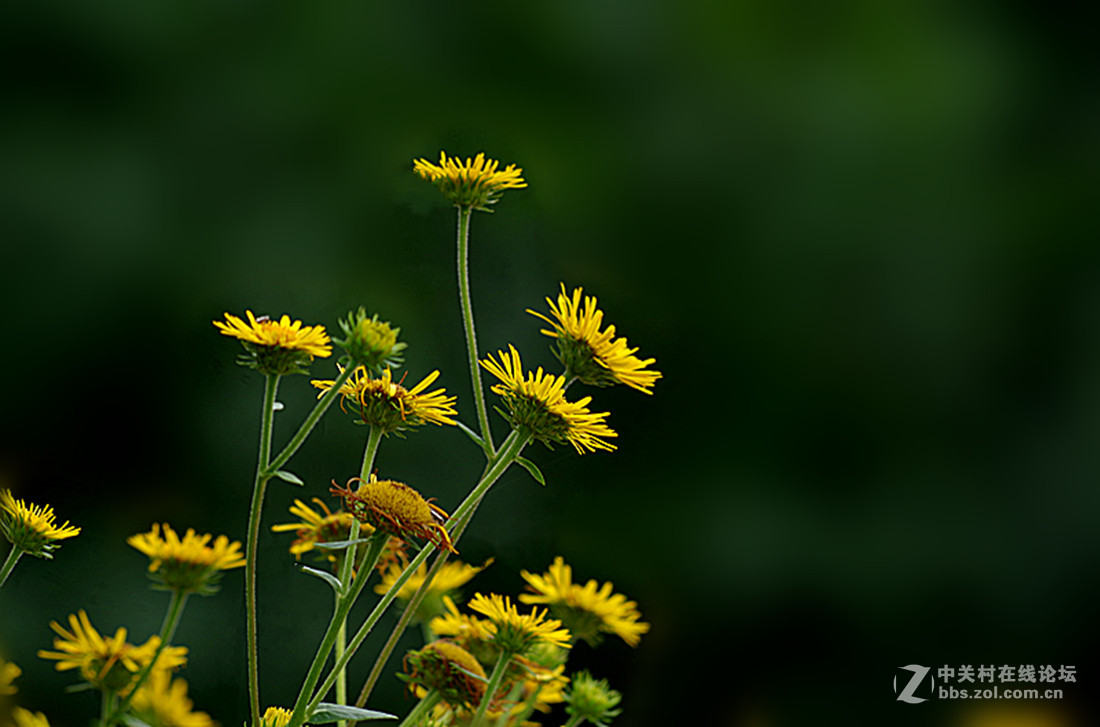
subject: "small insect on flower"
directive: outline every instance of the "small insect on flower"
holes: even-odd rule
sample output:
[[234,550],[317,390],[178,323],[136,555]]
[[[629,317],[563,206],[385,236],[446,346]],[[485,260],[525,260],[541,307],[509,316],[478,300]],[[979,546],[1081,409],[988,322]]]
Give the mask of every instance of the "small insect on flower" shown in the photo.
[[[438,548],[457,553],[444,525],[449,515],[410,486],[393,480],[379,480],[373,473],[368,480],[353,477],[345,487],[340,487],[334,482],[330,492],[343,498],[345,509],[362,522],[369,524],[377,530],[405,539],[414,537],[434,543]],[[352,482],[359,482],[357,489],[353,491],[349,488]]]
[[330,339],[323,325],[303,326],[301,321],[293,320],[287,315],[283,315],[277,322],[265,315],[257,317],[251,311],[246,310],[247,321],[225,312],[225,322],[212,321],[222,334],[239,339],[245,351],[238,360],[240,364],[269,375],[281,375],[293,373],[305,373],[314,356],[324,358],[331,355]]

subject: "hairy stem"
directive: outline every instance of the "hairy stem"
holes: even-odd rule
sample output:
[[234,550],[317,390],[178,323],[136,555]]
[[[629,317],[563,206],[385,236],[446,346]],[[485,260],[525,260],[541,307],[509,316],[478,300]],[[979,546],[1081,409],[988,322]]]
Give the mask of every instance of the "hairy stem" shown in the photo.
[[23,553],[20,549],[13,544],[11,549],[0,571],[0,588],[5,582]]
[[468,363],[481,436],[489,451],[495,451],[484,396],[478,359],[478,351],[469,282],[469,229],[472,212],[470,206],[458,206],[457,240],[457,269],[460,301],[467,348]]

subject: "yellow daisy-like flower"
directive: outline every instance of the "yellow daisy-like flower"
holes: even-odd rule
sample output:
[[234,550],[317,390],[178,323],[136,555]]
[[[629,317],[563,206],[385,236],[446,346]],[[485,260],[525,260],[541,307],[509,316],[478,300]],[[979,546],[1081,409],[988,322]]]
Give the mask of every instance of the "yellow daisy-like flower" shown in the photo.
[[0,696],[15,694],[18,690],[14,685],[14,680],[20,676],[23,671],[14,662],[7,661],[0,657]]
[[353,477],[349,482],[359,482],[358,488],[354,491],[347,487],[331,487],[330,492],[343,498],[346,509],[358,519],[385,533],[404,539],[417,538],[430,541],[439,548],[456,552],[444,524],[449,516],[445,511],[424,498],[413,488],[403,483],[392,480],[380,480],[372,473],[368,481]]
[[0,529],[17,550],[23,553],[42,558],[52,558],[52,551],[58,547],[56,541],[77,536],[80,532],[80,528],[71,526],[67,520],[63,525],[57,525],[53,509],[49,505],[39,506],[15,498],[8,489],[1,489],[0,494]]
[[34,713],[22,707],[15,707],[12,712],[12,716],[14,720],[15,727],[50,727],[49,722],[44,713],[40,712]]
[[442,598],[445,609],[444,615],[434,618],[429,624],[430,630],[438,636],[452,637],[464,645],[470,651],[474,642],[486,642],[492,638],[493,632],[486,621],[459,611],[452,598],[444,594]]
[[276,707],[268,707],[265,711],[261,718],[261,727],[285,727],[289,723],[292,716],[292,711],[284,708]]
[[492,635],[492,640],[501,649],[512,654],[521,654],[534,644],[541,643],[548,643],[564,648],[570,647],[570,632],[562,626],[561,621],[546,618],[547,609],[540,611],[536,608],[527,614],[521,614],[508,597],[496,594],[484,595],[479,593],[468,604],[469,608],[486,616],[489,620],[486,626]]
[[[39,658],[58,660],[56,668],[59,672],[78,668],[84,680],[98,688],[123,693],[130,687],[134,676],[151,662],[160,644],[160,638],[154,635],[139,647],[126,642],[127,630],[120,626],[112,637],[104,638],[92,625],[85,611],[81,609],[78,614],[69,616],[69,631],[56,622],[51,622],[51,628],[61,637],[53,639],[55,651],[39,650]],[[186,661],[187,647],[165,646],[157,658],[154,669],[170,669],[183,665]]]
[[581,638],[593,645],[599,641],[602,633],[611,633],[620,636],[628,645],[637,646],[641,635],[649,631],[651,625],[640,621],[641,615],[635,602],[627,600],[626,596],[612,593],[613,585],[608,581],[601,586],[593,579],[582,586],[572,581],[572,569],[558,556],[546,573],[539,576],[526,571],[520,573],[534,593],[520,595],[519,599],[522,603],[547,605],[554,616],[562,621],[577,638]]
[[266,316],[255,317],[251,310],[246,310],[247,322],[229,313],[225,313],[226,322],[212,321],[222,334],[239,339],[246,352],[238,362],[266,374],[304,373],[314,357],[324,358],[331,355],[330,339],[323,326],[303,326],[301,321],[292,320],[285,313],[277,322]]
[[[316,497],[311,500],[321,508],[323,514],[311,508],[297,498],[289,509],[290,513],[302,519],[297,523],[276,524],[271,527],[272,532],[295,532],[297,536],[288,550],[298,561],[302,553],[312,551],[318,543],[344,542],[348,540],[354,518],[350,513],[342,511],[333,513],[323,501]],[[331,562],[337,559],[335,553],[326,550],[325,558]],[[367,525],[362,533],[365,536],[373,532],[373,527]]]
[[131,703],[131,708],[144,723],[161,727],[212,727],[215,723],[207,713],[193,711],[193,701],[187,697],[188,686],[184,679],[172,679],[168,670],[153,670],[145,683],[135,693]]
[[[403,381],[393,382],[391,368],[385,367],[380,378],[373,378],[367,368],[359,366],[341,387],[341,407],[347,412],[347,405],[356,408],[362,421],[369,425],[378,427],[386,434],[429,423],[455,425],[454,396],[447,396],[444,388],[429,392],[424,391],[439,377],[439,372],[435,370],[410,389],[403,387]],[[313,380],[312,385],[321,390],[320,397],[334,385],[334,380]]]
[[163,536],[160,531],[161,526],[154,523],[150,532],[133,535],[126,540],[128,544],[151,558],[149,570],[163,589],[208,595],[215,592],[223,571],[244,566],[245,561],[239,540],[231,542],[225,535],[219,535],[211,545],[212,534],[199,535],[192,529],[188,529],[182,539],[167,523],[163,524]]
[[543,372],[541,366],[533,373],[524,374],[520,356],[515,347],[510,345],[508,354],[498,350],[499,363],[490,355],[479,363],[502,382],[491,387],[492,391],[501,396],[509,411],[508,419],[513,427],[547,444],[552,442],[563,443],[567,441],[581,454],[598,450],[613,451],[616,447],[604,440],[618,435],[604,423],[608,413],[592,413],[587,407],[592,397],[585,397],[575,402],[569,402],[564,395],[566,377]]
[[654,383],[663,375],[659,372],[645,368],[656,361],[652,358],[642,360],[634,355],[638,349],[629,347],[625,338],[615,338],[615,325],[610,325],[601,330],[604,313],[598,308],[595,296],[584,296],[582,305],[583,288],[577,288],[569,296],[563,283],[556,301],[546,297],[553,319],[533,310],[526,311],[553,325],[553,330],[541,330],[543,334],[558,340],[557,356],[567,368],[567,377],[577,379],[589,385],[606,386],[622,383],[646,394],[651,394]]
[[448,156],[441,151],[439,164],[434,164],[424,159],[414,160],[414,172],[422,178],[434,183],[447,198],[459,207],[467,207],[482,211],[489,211],[488,206],[496,203],[504,190],[524,188],[528,185],[522,177],[522,170],[511,164],[499,171],[499,161],[487,160],[481,152],[472,160],[468,158],[463,162],[461,158]]
[[[456,561],[448,561],[441,567],[432,580],[414,617],[419,622],[426,623],[445,611],[443,598],[454,594],[456,590],[468,582],[489,564],[479,567]],[[397,592],[397,597],[408,601],[424,584],[429,569],[427,563],[422,563]],[[376,593],[383,595],[391,589],[406,568],[404,564],[392,563],[382,573],[381,582],[374,587]]]

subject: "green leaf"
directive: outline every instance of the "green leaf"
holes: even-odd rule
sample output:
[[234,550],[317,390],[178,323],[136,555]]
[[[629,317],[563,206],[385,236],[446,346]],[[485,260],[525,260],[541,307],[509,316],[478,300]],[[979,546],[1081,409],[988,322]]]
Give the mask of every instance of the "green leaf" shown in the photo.
[[466,435],[483,449],[487,456],[492,457],[493,453],[487,443],[477,434],[472,430],[460,422],[456,420],[456,424]]
[[545,486],[546,482],[545,478],[538,467],[534,463],[527,459],[522,457],[517,457],[515,462],[527,470],[531,475],[540,485]]
[[121,715],[120,719],[130,727],[151,727],[148,723],[129,713]]
[[299,477],[290,472],[283,470],[274,471],[274,476],[286,482],[300,486],[306,484]]
[[304,572],[319,578],[327,582],[339,595],[342,591],[342,585],[339,579],[334,576],[331,573],[300,564],[296,564],[299,569]]
[[321,724],[335,722],[343,720],[352,721],[358,721],[384,719],[397,719],[397,715],[345,705],[321,702],[306,721],[311,724]]
[[362,539],[340,541],[322,542],[316,542],[312,545],[316,548],[336,550],[342,550],[348,548],[350,545],[370,542],[371,538],[360,538]]

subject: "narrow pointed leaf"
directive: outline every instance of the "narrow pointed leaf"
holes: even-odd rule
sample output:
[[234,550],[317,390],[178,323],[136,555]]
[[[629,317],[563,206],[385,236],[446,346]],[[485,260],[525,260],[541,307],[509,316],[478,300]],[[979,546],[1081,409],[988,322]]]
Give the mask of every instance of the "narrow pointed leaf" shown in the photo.
[[377,711],[359,708],[348,705],[341,705],[321,702],[309,717],[307,721],[311,724],[322,724],[340,721],[359,721],[385,719],[397,719],[396,715]]
[[546,482],[545,478],[538,467],[534,463],[527,459],[522,457],[517,457],[515,461],[527,470],[536,481],[541,485],[545,486]]
[[277,470],[273,475],[286,482],[300,486],[306,483],[293,473],[283,470]]
[[339,579],[330,573],[304,565],[298,564],[298,568],[304,572],[319,578],[328,583],[338,594],[342,592],[342,585]]

